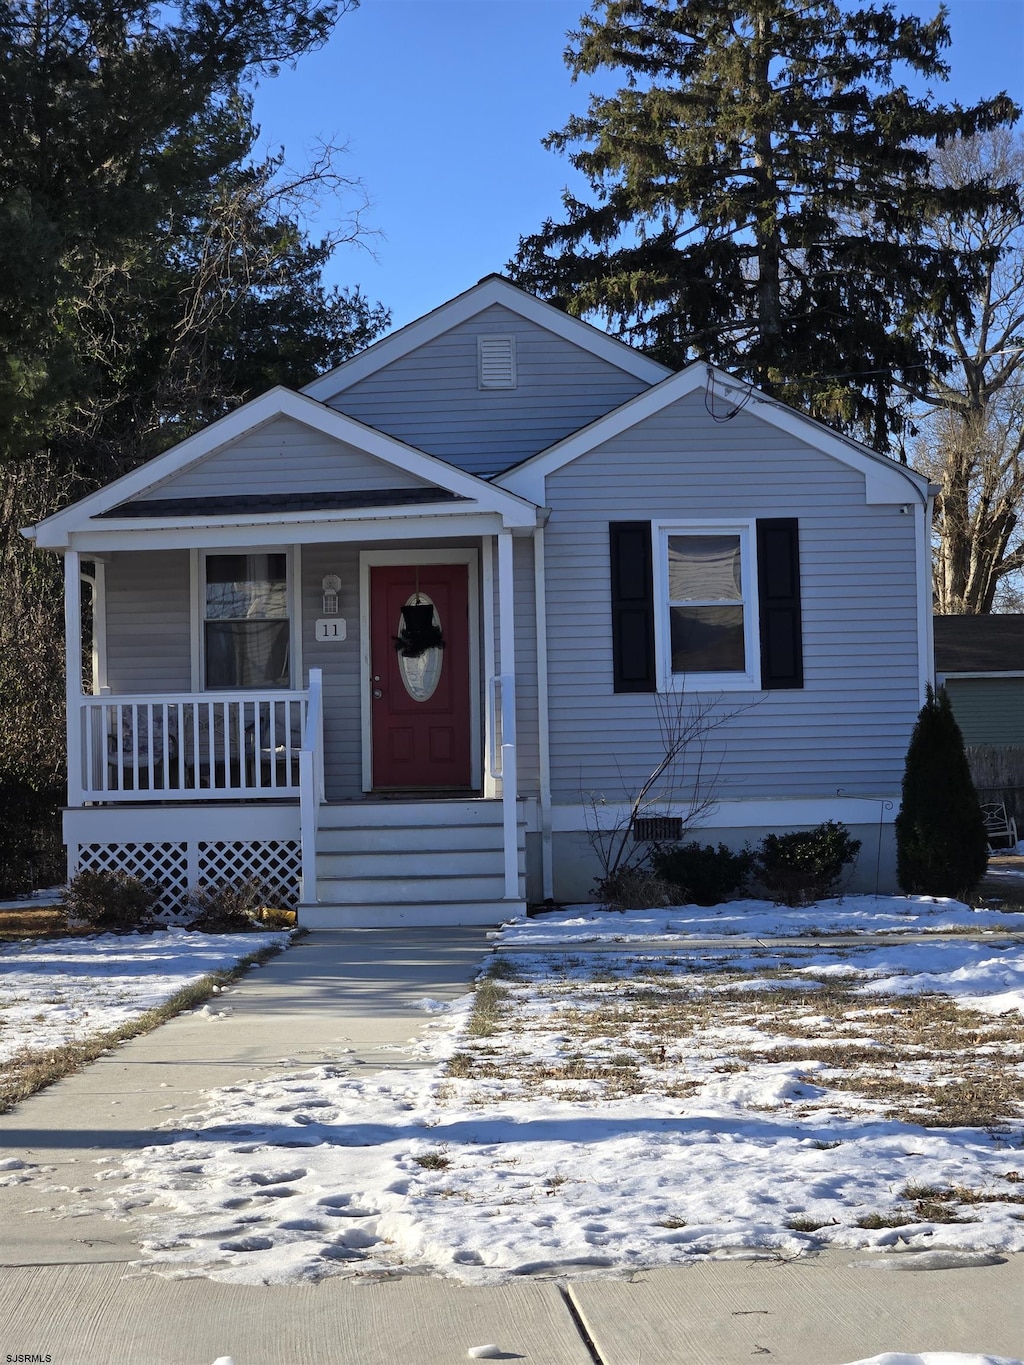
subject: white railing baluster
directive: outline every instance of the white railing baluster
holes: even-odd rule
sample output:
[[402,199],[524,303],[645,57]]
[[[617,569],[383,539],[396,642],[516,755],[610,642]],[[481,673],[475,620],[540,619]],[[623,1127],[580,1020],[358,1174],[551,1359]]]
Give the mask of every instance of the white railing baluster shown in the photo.
[[[82,774],[82,797],[85,801],[118,799],[137,802],[254,796],[299,798],[301,784],[296,770],[306,737],[309,699],[307,693],[183,694],[164,696],[89,696],[81,699],[79,728]],[[322,703],[315,714],[315,731],[309,735],[316,758],[313,787],[322,794]]]

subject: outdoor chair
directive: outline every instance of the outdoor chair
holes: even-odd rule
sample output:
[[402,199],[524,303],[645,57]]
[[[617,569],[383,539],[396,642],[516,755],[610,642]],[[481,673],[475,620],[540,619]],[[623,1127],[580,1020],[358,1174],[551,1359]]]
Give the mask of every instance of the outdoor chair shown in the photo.
[[1008,815],[1005,804],[1000,802],[983,803],[981,807],[991,852],[1015,852],[1018,842],[1018,835],[1016,823],[1013,817]]
[[[150,759],[152,751],[153,788],[157,791],[169,785],[176,785],[178,746],[176,729],[171,718],[165,741],[163,717],[160,713],[148,716],[144,713],[134,714],[127,708],[121,716],[120,735],[114,725],[107,734],[107,760],[109,776],[109,790],[136,790],[136,758],[138,773],[137,789],[141,790],[150,788]],[[168,766],[165,783],[164,763],[165,758]]]

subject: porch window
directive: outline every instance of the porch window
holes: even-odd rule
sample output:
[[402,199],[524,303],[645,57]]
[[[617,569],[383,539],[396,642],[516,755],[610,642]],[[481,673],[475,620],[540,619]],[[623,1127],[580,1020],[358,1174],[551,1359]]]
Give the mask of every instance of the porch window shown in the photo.
[[280,553],[208,554],[205,558],[204,641],[205,653],[205,684],[208,689],[287,688],[290,684],[290,626],[288,611],[287,553]]

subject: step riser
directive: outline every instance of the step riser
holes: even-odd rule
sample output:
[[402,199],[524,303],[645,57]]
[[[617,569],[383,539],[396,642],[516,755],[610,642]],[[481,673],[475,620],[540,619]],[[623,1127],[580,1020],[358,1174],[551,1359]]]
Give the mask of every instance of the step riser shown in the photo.
[[407,803],[397,802],[357,802],[321,806],[319,814],[320,828],[431,826],[446,828],[469,824],[502,826],[503,810],[501,801],[467,801]]
[[352,928],[440,927],[463,925],[497,926],[506,920],[525,914],[525,901],[485,901],[478,903],[449,904],[441,906],[426,904],[412,904],[401,907],[351,904],[347,905],[323,903],[299,908],[298,923],[305,928]]
[[359,879],[318,879],[317,888],[319,902],[344,904],[358,903],[400,907],[406,904],[430,904],[443,905],[450,902],[502,900],[505,887],[504,876],[474,877]]
[[[319,852],[316,861],[317,875],[319,880],[388,877],[452,877],[504,875],[504,861],[502,851],[441,851],[432,852],[421,851],[411,854],[407,851],[400,854]],[[520,870],[525,871],[525,858],[520,858]]]
[[502,831],[500,827],[470,825],[449,827],[357,828],[345,829],[320,827],[316,848],[320,854],[401,854],[406,852],[479,850],[500,852],[503,847]]

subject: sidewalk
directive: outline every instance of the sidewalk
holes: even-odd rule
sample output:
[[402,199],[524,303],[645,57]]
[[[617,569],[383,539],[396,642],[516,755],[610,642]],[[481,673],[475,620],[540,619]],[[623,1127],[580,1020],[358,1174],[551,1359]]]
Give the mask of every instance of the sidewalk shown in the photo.
[[[466,1359],[469,1348],[494,1342],[506,1358],[542,1365],[735,1365],[761,1355],[779,1365],[835,1365],[887,1351],[975,1351],[1012,1358],[1024,1356],[1024,1267],[1019,1256],[991,1266],[904,1274],[862,1269],[855,1253],[827,1253],[798,1262],[727,1260],[647,1272],[626,1280],[606,1276],[561,1281],[527,1278],[485,1289],[417,1275],[284,1286],[235,1286],[198,1278],[168,1280],[133,1269],[138,1253],[132,1224],[96,1216],[62,1217],[59,1210],[92,1186],[95,1171],[124,1151],[161,1141],[168,1102],[187,1113],[204,1091],[299,1064],[332,1064],[359,1074],[412,1064],[402,1047],[425,1019],[414,1003],[423,997],[452,998],[464,992],[489,944],[480,929],[316,932],[242,981],[227,1019],[182,1016],[0,1117],[0,1158],[29,1161],[29,1180],[0,1189],[0,1356],[50,1357],[50,1365],[206,1365],[228,1355],[239,1365],[444,1365]],[[116,1194],[117,1180],[95,1192]]]

